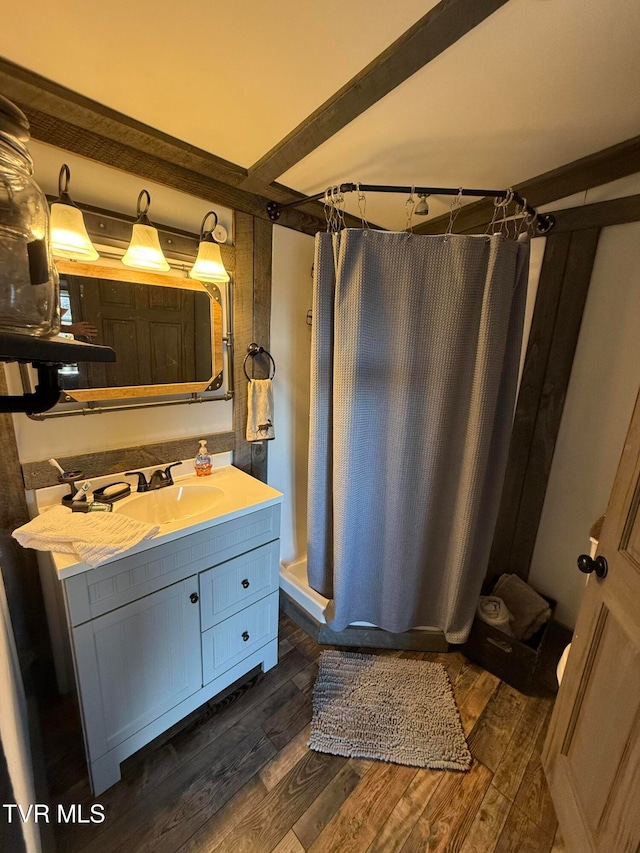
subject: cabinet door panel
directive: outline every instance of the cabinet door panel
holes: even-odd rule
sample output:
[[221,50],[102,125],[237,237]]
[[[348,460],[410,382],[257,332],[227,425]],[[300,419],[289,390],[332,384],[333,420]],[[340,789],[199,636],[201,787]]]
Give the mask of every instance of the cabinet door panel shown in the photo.
[[278,612],[279,594],[276,592],[220,623],[202,634],[203,672],[203,681],[205,685],[232,667],[244,658],[276,637],[278,632]]
[[198,590],[197,576],[194,576],[72,629],[87,740],[92,761],[114,747],[198,690],[202,686],[199,607],[189,597]]
[[201,626],[204,631],[277,590],[279,586],[279,540],[268,544],[235,558],[200,575],[201,609]]

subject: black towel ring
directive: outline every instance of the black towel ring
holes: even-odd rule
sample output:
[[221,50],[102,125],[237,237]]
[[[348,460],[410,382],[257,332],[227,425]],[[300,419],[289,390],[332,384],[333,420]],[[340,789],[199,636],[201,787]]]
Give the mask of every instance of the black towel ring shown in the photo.
[[274,359],[268,351],[261,346],[254,342],[251,342],[247,348],[247,354],[244,359],[243,364],[243,369],[248,382],[253,378],[249,376],[246,368],[247,362],[250,357],[253,358],[257,355],[262,354],[266,355],[270,361],[273,371],[268,378],[273,379],[275,375],[276,368]]

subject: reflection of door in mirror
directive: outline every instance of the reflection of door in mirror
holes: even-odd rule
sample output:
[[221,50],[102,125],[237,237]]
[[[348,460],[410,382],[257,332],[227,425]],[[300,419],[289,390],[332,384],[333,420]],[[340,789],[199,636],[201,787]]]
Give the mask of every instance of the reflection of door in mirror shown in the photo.
[[110,365],[79,364],[76,388],[119,387],[141,385],[160,385],[207,381],[212,375],[211,347],[210,298],[206,293],[192,290],[154,286],[98,278],[90,280],[81,277],[65,276],[74,322],[85,320],[98,328],[98,343],[114,347],[118,360]]
[[[116,353],[116,364],[94,366],[65,364],[59,372],[63,403],[88,403],[93,410],[104,401],[197,395],[220,390],[224,386],[223,327],[232,335],[228,317],[223,317],[223,309],[231,298],[230,288],[223,288],[176,274],[168,275],[128,269],[116,264],[111,266],[70,261],[56,261],[60,278],[60,305],[63,312],[63,333],[113,347]],[[25,392],[33,393],[35,374],[29,367],[22,370]],[[74,413],[77,409],[66,406],[58,414]],[[214,398],[229,399],[225,390]]]

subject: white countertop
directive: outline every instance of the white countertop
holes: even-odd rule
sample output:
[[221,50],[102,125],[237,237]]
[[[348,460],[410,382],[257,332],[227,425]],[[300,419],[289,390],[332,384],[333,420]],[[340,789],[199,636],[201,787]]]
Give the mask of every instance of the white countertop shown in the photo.
[[[193,461],[185,461],[183,468],[184,476],[176,476],[177,468],[173,470],[175,484],[180,486],[193,485],[215,486],[224,492],[224,497],[213,507],[198,515],[160,525],[159,531],[154,537],[144,540],[134,547],[105,562],[101,566],[174,540],[250,513],[258,509],[281,503],[283,498],[281,493],[262,482],[230,465],[214,468],[210,476],[198,477],[193,472]],[[64,579],[93,569],[73,555],[51,552],[51,557],[59,579]],[[59,504],[62,496],[69,491],[62,485],[39,490],[35,494],[35,503],[39,513]],[[91,479],[93,488],[120,480],[127,480],[133,484],[138,480],[119,473],[103,477]],[[131,496],[116,503],[114,509],[137,497],[135,490]]]

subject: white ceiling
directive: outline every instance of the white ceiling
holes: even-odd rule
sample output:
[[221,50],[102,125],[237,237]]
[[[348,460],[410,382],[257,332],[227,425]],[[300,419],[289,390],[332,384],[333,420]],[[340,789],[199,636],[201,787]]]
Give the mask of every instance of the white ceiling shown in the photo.
[[[510,186],[640,133],[640,1],[631,0],[511,0],[504,7],[278,179],[303,192],[317,191],[326,184],[347,180],[379,183],[500,188]],[[404,197],[369,195],[366,211],[372,220],[390,227],[405,227]],[[434,199],[430,207],[434,213],[447,212],[451,200]],[[358,211],[351,196],[350,211]]]
[[[276,3],[242,0],[227,4],[112,1],[108,7],[93,0],[60,0],[56,5],[34,0],[4,16],[0,33],[1,55],[143,122],[247,168],[434,5],[436,0],[325,0],[321,3],[280,0]],[[640,1],[631,0],[513,0],[278,179],[302,192],[315,192],[339,181],[498,187],[511,185],[640,133]],[[404,197],[369,195],[366,212],[372,221],[394,228],[405,227]],[[432,200],[433,214],[447,210],[449,201]]]
[[198,0],[111,0],[107,3],[94,0],[32,0],[25,4],[13,3],[10,14],[3,13],[0,29],[0,55],[136,119],[246,168],[260,157],[429,10],[438,0],[321,0],[235,0],[205,3]]

